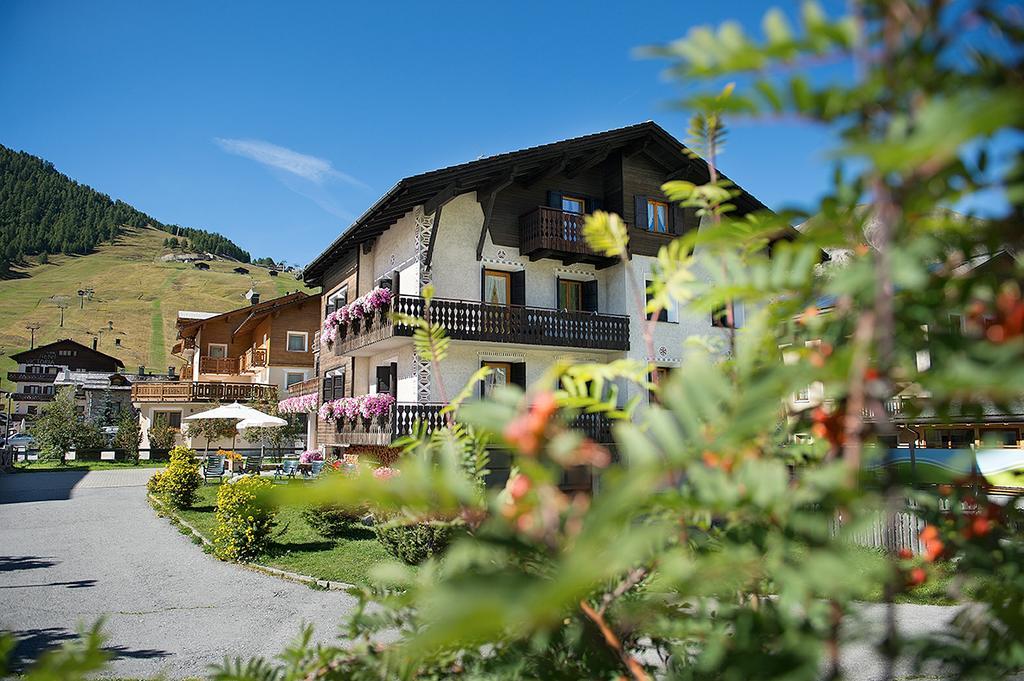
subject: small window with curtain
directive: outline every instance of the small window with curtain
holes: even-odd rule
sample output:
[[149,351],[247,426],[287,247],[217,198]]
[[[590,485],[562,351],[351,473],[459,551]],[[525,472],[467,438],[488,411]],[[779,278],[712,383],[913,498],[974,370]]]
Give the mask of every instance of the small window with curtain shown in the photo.
[[580,214],[585,213],[585,199],[568,195],[563,195],[561,200],[562,206],[562,211],[571,213]]
[[648,222],[647,227],[648,231],[659,233],[668,233],[668,224],[669,208],[666,202],[648,199],[647,204],[647,218]]
[[485,269],[483,276],[483,302],[488,304],[509,305],[511,298],[511,275],[508,271],[490,270]]
[[287,331],[287,352],[306,352],[308,344],[308,332]]

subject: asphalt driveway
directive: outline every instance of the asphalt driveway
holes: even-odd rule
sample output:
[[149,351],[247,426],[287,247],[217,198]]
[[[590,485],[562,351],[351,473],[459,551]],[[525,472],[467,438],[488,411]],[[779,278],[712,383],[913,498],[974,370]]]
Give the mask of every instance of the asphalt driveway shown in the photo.
[[170,678],[204,674],[208,665],[229,656],[276,655],[298,632],[304,622],[314,625],[318,641],[334,639],[340,622],[356,601],[346,593],[317,591],[216,560],[201,551],[147,505],[144,486],[153,468],[88,472],[37,472],[0,476],[0,629],[13,632],[18,641],[14,660],[21,665],[36,658],[41,651],[75,636],[76,623],[90,624],[102,615],[114,659],[111,670],[114,676],[147,678],[161,674]]
[[[24,666],[43,650],[75,636],[76,623],[88,624],[105,616],[114,676],[136,678],[202,676],[209,665],[229,656],[275,656],[306,622],[314,626],[318,641],[334,640],[340,620],[354,607],[354,599],[341,592],[321,592],[210,558],[153,511],[146,502],[144,484],[154,469],[127,470],[0,475],[0,630],[13,631],[18,640],[14,661]],[[944,628],[957,610],[952,607],[898,605],[898,621],[902,634],[912,636]],[[848,679],[880,679],[884,666],[870,642],[850,642],[843,646],[843,667]],[[851,623],[848,635],[860,630],[876,641],[883,632],[884,608],[879,605],[864,605],[858,623]],[[908,678],[909,666],[900,663],[896,678]]]

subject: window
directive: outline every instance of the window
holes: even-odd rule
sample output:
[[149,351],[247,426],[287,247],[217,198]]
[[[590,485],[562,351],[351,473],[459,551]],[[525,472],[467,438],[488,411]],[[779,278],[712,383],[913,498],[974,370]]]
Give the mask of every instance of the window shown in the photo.
[[558,298],[557,305],[558,309],[573,311],[579,311],[583,309],[583,282],[563,279],[559,279],[557,283],[558,285]]
[[308,332],[303,332],[287,331],[287,350],[290,352],[306,352],[308,344]]
[[27,414],[32,415],[36,415],[38,410],[36,406],[34,405],[31,405],[27,406]]
[[154,410],[152,414],[152,422],[154,425],[163,424],[172,429],[177,430],[181,430],[182,414],[180,411],[158,411]]
[[[660,388],[669,377],[671,369],[668,367],[655,367],[651,373],[651,382],[656,383]],[[654,404],[660,403],[657,393],[653,390],[648,390],[648,399],[649,403]]]
[[809,393],[810,389],[809,386],[798,391],[795,396],[795,401],[801,403],[806,403],[810,401]]
[[492,304],[507,305],[510,303],[511,293],[511,276],[509,272],[492,270],[485,270],[483,277],[483,302]]
[[285,383],[285,387],[286,389],[291,386],[304,381],[306,377],[304,372],[286,372]]
[[1018,448],[1019,432],[1017,428],[1009,428],[1003,429],[992,428],[990,429],[982,429],[980,432],[980,437],[983,446],[991,447],[1012,448]]
[[735,319],[735,309],[731,302],[713,310],[711,314],[711,323],[713,327],[724,328],[736,328]]
[[561,201],[562,211],[571,213],[582,214],[585,212],[585,201],[583,198],[575,197],[567,195],[563,195]]
[[324,376],[322,383],[322,399],[324,402],[335,399],[338,399],[345,396],[346,378],[346,367],[343,366],[336,369],[327,371]]
[[647,227],[648,231],[659,233],[667,233],[668,229],[668,204],[664,202],[651,199],[647,200],[647,218],[648,222]]
[[[665,322],[669,321],[668,309],[661,309],[657,317],[657,321],[661,322]],[[652,284],[652,280],[646,280],[646,301],[649,303],[653,297],[650,290]],[[650,318],[649,314],[645,311],[643,315],[646,320]]]
[[226,358],[228,353],[227,352],[228,347],[227,344],[215,343],[208,343],[208,356],[212,358]]
[[483,362],[483,366],[491,368],[491,373],[483,380],[482,397],[485,398],[491,396],[495,390],[503,386],[508,385],[511,381],[511,364],[506,362]]
[[347,304],[348,302],[348,285],[346,284],[341,287],[334,293],[329,296],[327,302],[327,312],[329,313],[334,311]]

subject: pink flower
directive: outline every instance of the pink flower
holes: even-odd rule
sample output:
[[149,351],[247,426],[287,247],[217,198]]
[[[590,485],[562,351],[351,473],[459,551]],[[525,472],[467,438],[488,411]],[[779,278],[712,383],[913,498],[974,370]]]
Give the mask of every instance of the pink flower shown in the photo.
[[316,450],[309,450],[300,454],[299,461],[300,464],[308,464],[314,461],[320,461],[324,460],[323,454]]
[[400,476],[400,470],[385,466],[376,468],[373,472],[373,475],[376,479],[384,481]]

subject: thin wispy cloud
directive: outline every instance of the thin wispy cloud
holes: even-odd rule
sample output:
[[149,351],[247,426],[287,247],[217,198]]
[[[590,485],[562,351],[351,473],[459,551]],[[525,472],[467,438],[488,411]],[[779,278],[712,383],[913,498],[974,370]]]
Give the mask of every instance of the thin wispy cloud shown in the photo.
[[305,154],[261,140],[249,139],[214,138],[214,142],[226,152],[252,160],[266,166],[307,180],[317,185],[321,185],[334,179],[367,190],[367,185],[353,176],[335,169],[329,160]]

